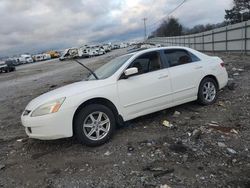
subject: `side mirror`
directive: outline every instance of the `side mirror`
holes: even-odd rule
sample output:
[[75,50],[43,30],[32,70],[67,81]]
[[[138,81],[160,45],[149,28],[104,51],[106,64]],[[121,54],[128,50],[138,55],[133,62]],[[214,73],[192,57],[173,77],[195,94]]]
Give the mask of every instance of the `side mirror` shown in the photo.
[[134,75],[138,73],[138,68],[134,67],[130,68],[129,68],[124,71],[125,76],[128,77],[132,75]]
[[128,79],[129,77],[138,73],[138,68],[134,67],[130,68],[129,68],[124,71],[120,78],[121,79]]

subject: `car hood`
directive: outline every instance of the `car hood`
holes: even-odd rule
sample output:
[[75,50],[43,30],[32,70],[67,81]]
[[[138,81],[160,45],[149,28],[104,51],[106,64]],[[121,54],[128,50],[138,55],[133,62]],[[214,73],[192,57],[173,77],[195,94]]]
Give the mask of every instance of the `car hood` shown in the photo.
[[109,83],[102,81],[104,80],[95,80],[91,81],[84,81],[76,82],[72,84],[67,85],[56,89],[43,94],[36,98],[31,101],[30,102],[27,106],[26,109],[29,110],[33,110],[42,105],[45,103],[62,98],[66,97],[66,98],[77,94],[86,92],[93,89],[107,85]]

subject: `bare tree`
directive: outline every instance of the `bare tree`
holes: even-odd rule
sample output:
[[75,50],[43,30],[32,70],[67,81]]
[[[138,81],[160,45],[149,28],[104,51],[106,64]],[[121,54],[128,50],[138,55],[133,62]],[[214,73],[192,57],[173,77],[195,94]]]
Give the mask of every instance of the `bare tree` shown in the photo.
[[172,17],[167,20],[165,20],[161,23],[160,27],[153,32],[153,36],[158,37],[164,37],[177,36],[182,34],[182,28],[183,28],[181,24],[178,21],[178,19]]

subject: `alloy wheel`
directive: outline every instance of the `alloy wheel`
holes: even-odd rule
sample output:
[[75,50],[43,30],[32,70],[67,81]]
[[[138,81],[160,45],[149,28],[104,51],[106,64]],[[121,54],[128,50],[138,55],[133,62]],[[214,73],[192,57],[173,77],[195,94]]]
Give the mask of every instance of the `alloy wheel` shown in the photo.
[[213,82],[209,82],[211,81],[204,83],[202,93],[204,98],[207,102],[211,102],[215,99],[216,95],[216,87]]
[[83,131],[87,138],[94,141],[100,140],[104,138],[109,132],[110,128],[110,120],[106,113],[99,111],[95,111],[97,112],[93,112],[86,117],[83,124]]

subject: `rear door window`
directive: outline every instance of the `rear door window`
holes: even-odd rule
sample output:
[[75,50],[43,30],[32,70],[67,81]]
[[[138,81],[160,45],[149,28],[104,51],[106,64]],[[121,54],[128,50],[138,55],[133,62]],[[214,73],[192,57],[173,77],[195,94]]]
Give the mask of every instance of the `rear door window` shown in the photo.
[[173,49],[175,50],[165,50],[164,52],[165,58],[166,58],[168,63],[170,67],[182,65],[190,63],[197,61],[199,61],[199,58],[194,55],[190,53],[185,50],[177,49]]

